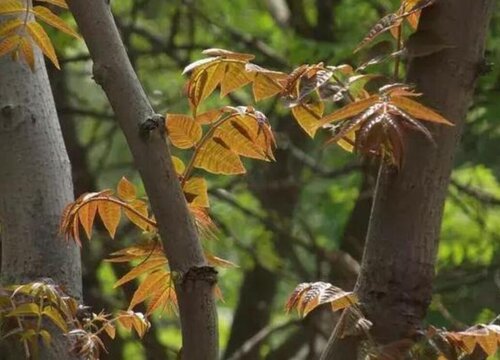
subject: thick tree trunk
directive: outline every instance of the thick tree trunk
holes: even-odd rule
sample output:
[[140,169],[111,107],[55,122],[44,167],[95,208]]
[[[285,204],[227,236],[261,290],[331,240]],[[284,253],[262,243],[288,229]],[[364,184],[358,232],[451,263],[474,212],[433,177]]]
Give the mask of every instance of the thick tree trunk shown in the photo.
[[[2,244],[2,284],[17,284],[30,282],[42,278],[51,278],[56,283],[62,286],[69,295],[81,300],[81,275],[79,251],[75,244],[64,242],[58,232],[60,218],[64,208],[73,198],[70,165],[63,141],[42,55],[36,48],[36,71],[32,72],[26,64],[12,61],[9,56],[0,57],[0,217]],[[69,350],[64,337],[56,338],[53,351],[45,354],[44,359],[67,359]]]
[[68,4],[75,18],[89,49],[94,65],[94,77],[104,90],[116,115],[120,126],[124,133],[141,176],[155,216],[158,222],[159,229],[171,270],[176,273],[176,292],[178,297],[183,339],[182,359],[195,360],[215,360],[218,356],[218,340],[217,317],[213,293],[213,287],[216,282],[216,271],[207,265],[201,245],[178,180],[172,165],[170,153],[164,135],[164,126],[162,117],[155,115],[131,65],[113,19],[108,2],[101,0],[69,0]]
[[[399,173],[383,166],[380,173],[374,204],[372,211],[360,277],[358,281],[357,288],[367,316],[374,324],[372,333],[376,341],[384,344],[410,337],[421,325],[431,298],[437,248],[444,203],[454,158],[474,88],[474,84],[483,63],[484,42],[494,0],[441,0],[423,12],[419,30],[433,32],[450,48],[429,56],[414,59],[409,66],[408,81],[417,85],[417,90],[424,94],[426,104],[435,108],[457,125],[452,128],[434,125],[429,126],[438,146],[433,148],[422,136],[408,132],[405,164]],[[332,341],[324,355],[324,359],[356,359],[355,351],[339,342]]]

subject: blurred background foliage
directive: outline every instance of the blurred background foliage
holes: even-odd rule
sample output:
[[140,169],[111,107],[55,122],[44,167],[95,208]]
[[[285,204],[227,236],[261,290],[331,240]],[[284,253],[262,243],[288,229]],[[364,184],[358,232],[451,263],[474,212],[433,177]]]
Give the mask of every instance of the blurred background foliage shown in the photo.
[[[361,257],[374,183],[374,165],[332,146],[325,148],[320,139],[312,141],[297,126],[286,109],[276,101],[268,100],[255,106],[267,114],[276,132],[279,146],[276,163],[253,162],[248,164],[248,174],[236,178],[209,176],[212,214],[220,229],[219,239],[205,242],[206,247],[218,255],[238,264],[238,268],[221,270],[219,279],[224,298],[219,304],[220,340],[225,358],[242,359],[316,359],[329,334],[330,313],[319,310],[303,321],[297,321],[295,314],[286,315],[282,309],[286,298],[298,282],[325,280],[349,290],[353,286]],[[120,0],[111,3],[131,60],[157,112],[188,113],[188,104],[183,92],[186,79],[180,74],[187,64],[202,57],[201,50],[213,47],[255,54],[257,64],[276,70],[290,71],[298,64],[324,62],[331,65],[360,63],[364,54],[354,56],[351,51],[374,23],[398,4],[397,0],[169,0]],[[434,298],[428,317],[429,323],[456,330],[478,322],[490,322],[500,310],[500,68],[492,65],[481,78],[458,154],[443,221]],[[84,45],[58,33],[52,33],[64,66],[61,72],[51,70],[50,74],[65,139],[72,163],[76,195],[98,189],[113,188],[124,175],[141,187],[127,147],[101,89],[92,80],[92,65]],[[142,234],[123,223],[114,242],[101,233],[83,247],[85,302],[97,312],[102,308],[110,310],[126,308],[136,284],[113,290],[113,282],[128,270],[130,266],[102,262],[110,253],[139,240]],[[107,344],[109,359],[175,359],[180,346],[179,324],[176,315],[164,313],[154,316],[154,326],[143,342],[125,333],[120,333],[119,339]],[[500,11],[497,7],[490,29],[487,62],[498,63],[500,52]],[[226,104],[253,104],[249,89],[242,89],[223,100],[213,95],[206,108]],[[237,353],[245,342],[253,344],[245,354]]]

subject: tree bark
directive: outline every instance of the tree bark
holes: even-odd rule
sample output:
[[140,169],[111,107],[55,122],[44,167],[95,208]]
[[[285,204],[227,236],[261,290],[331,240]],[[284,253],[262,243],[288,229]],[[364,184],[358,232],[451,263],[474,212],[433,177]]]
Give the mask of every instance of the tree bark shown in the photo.
[[[418,31],[431,31],[452,47],[431,55],[414,59],[409,65],[408,82],[416,84],[418,91],[423,93],[426,104],[437,109],[447,118],[456,123],[454,128],[436,125],[428,125],[438,145],[434,147],[424,138],[414,133],[408,133],[405,163],[399,173],[385,166],[381,168],[368,232],[361,273],[357,285],[357,290],[368,318],[374,323],[372,334],[377,342],[384,344],[411,337],[420,327],[431,299],[436,256],[444,203],[455,154],[462,131],[466,114],[473,94],[475,81],[483,63],[484,44],[494,0],[442,0],[424,10]],[[356,352],[350,338],[343,342],[331,340],[322,359],[356,359]]]
[[[59,233],[59,223],[64,207],[73,200],[73,193],[70,165],[64,144],[42,54],[35,48],[36,71],[32,72],[26,64],[14,61],[8,56],[0,57],[0,215],[2,245],[2,284],[23,284],[45,278],[50,278],[64,289],[67,294],[77,299],[81,299],[81,274],[79,250],[75,244],[64,242]],[[57,336],[51,349],[41,354],[43,359],[69,359],[69,347],[65,337]],[[18,359],[23,355],[12,353],[8,355]]]
[[171,270],[177,274],[176,287],[179,305],[183,339],[182,355],[184,359],[195,360],[199,359],[208,360],[216,359],[218,355],[218,342],[217,317],[213,294],[213,287],[216,282],[216,271],[207,265],[200,242],[179,183],[171,162],[170,152],[165,139],[162,117],[155,115],[131,65],[113,19],[108,2],[101,0],[69,0],[68,3],[86,42],[94,63],[94,78],[103,88],[117,117],[120,127],[124,133],[144,183],[152,208],[159,225],[159,229]]

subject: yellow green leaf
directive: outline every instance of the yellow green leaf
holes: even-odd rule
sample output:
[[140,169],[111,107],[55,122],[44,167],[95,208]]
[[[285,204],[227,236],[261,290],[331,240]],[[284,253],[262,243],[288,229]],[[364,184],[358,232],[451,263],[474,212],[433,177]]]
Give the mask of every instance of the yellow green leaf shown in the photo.
[[166,127],[169,139],[173,145],[181,149],[188,149],[195,146],[202,136],[202,129],[200,124],[191,117],[180,114],[167,114],[166,123]]
[[120,220],[121,212],[121,208],[119,204],[109,201],[103,200],[98,202],[98,212],[103,223],[108,232],[113,239]]
[[29,66],[32,71],[35,71],[35,57],[33,49],[33,46],[31,42],[28,38],[22,38],[19,44],[19,49],[24,58],[26,62]]
[[11,52],[17,48],[19,44],[22,39],[22,37],[18,35],[12,35],[2,39],[0,42],[0,56],[2,56]]
[[40,329],[39,335],[41,336],[45,346],[50,346],[52,341],[52,337],[49,331],[42,329],[41,331]]
[[36,6],[32,9],[36,17],[44,22],[49,25],[77,39],[81,39],[78,33],[73,29],[63,20],[46,7],[42,6]]
[[18,306],[14,309],[9,312],[6,316],[9,317],[16,316],[14,317],[23,316],[38,316],[41,314],[41,310],[38,304],[32,303],[25,303]]
[[43,310],[42,314],[47,317],[62,331],[66,333],[68,331],[68,327],[66,323],[66,322],[57,308],[52,306],[48,306],[43,309]]
[[136,197],[136,190],[134,185],[128,180],[124,177],[122,177],[118,184],[117,189],[117,193],[120,198],[125,201],[132,201],[137,198]]
[[175,156],[172,156],[172,162],[174,166],[175,171],[177,175],[182,175],[184,172],[186,167],[183,161],[179,158]]
[[49,37],[41,25],[33,21],[29,21],[26,26],[28,32],[35,43],[39,46],[42,51],[51,61],[58,70],[60,67],[55,50]]

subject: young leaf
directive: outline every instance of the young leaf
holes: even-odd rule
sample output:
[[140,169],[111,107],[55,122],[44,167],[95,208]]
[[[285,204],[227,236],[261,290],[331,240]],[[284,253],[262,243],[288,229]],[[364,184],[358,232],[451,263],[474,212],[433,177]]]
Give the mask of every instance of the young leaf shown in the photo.
[[249,74],[245,70],[245,63],[228,63],[226,66],[226,70],[223,79],[221,83],[221,89],[220,96],[225,97],[229,93],[251,82],[252,80]]
[[129,207],[124,207],[124,212],[128,219],[137,226],[141,229],[145,231],[151,231],[153,228],[150,222],[146,221],[149,217],[148,212],[148,208],[147,204],[143,201],[138,199],[135,199],[128,203],[128,204],[135,212],[128,208]]
[[208,189],[207,184],[205,179],[200,177],[193,177],[186,181],[183,187],[183,192],[184,192],[189,203],[195,206],[204,207],[209,208],[209,201],[207,191]]
[[379,101],[379,95],[372,95],[371,97],[351,103],[328,115],[322,118],[318,127],[322,126],[322,125],[350,118],[357,115],[366,110],[373,105]]
[[324,102],[319,102],[305,103],[301,103],[296,106],[292,108],[292,113],[295,119],[308,135],[312,138],[315,134],[318,129],[323,123],[322,117],[324,110]]
[[181,149],[188,149],[196,145],[202,136],[202,130],[201,125],[192,118],[191,117],[179,114],[167,114],[166,125],[167,132],[170,140],[173,145]]
[[93,225],[97,209],[97,202],[90,202],[83,205],[79,208],[78,215],[81,224],[84,229],[88,239],[91,239]]
[[420,103],[410,99],[406,97],[398,96],[391,96],[391,103],[405,111],[410,115],[418,119],[452,126],[455,125],[434,111]]
[[266,99],[280,93],[283,89],[282,82],[288,77],[285,73],[268,70],[259,66],[254,64],[248,63],[245,68],[247,72],[249,72],[252,77],[253,75],[253,87],[252,87],[254,98],[256,102]]
[[35,17],[41,20],[47,24],[79,40],[81,39],[78,33],[74,30],[65,22],[59,17],[46,7],[42,6],[34,6],[33,10]]
[[17,18],[13,18],[15,19],[10,19],[1,23],[0,26],[0,37],[3,37],[15,31],[20,27],[23,26],[24,22],[21,19]]
[[153,296],[153,295],[157,290],[159,288],[170,281],[170,273],[165,270],[160,270],[149,273],[143,280],[139,286],[134,293],[129,306],[129,310],[133,308],[138,304]]
[[19,50],[23,57],[26,62],[29,66],[32,71],[35,71],[35,58],[33,48],[33,46],[29,38],[22,38],[20,41],[19,46]]
[[51,61],[58,70],[60,67],[55,50],[50,39],[45,31],[42,26],[37,23],[38,22],[30,21],[26,25],[26,29],[35,43],[39,46],[42,51]]
[[370,30],[366,36],[356,48],[354,51],[355,52],[359,51],[362,48],[373,41],[377,37],[388,30],[400,25],[402,20],[401,17],[396,14],[392,13],[385,16],[376,23]]
[[175,156],[172,156],[172,161],[177,175],[182,175],[184,172],[186,167],[183,161],[179,158]]
[[134,185],[128,180],[124,177],[122,177],[118,184],[117,189],[117,193],[119,197],[123,200],[128,202],[136,199],[136,190]]
[[120,205],[116,203],[102,200],[98,202],[98,212],[103,223],[109,234],[111,238],[114,238],[120,219],[121,215],[121,209]]
[[68,9],[68,6],[65,0],[38,0],[38,1],[50,4],[64,9]]
[[242,174],[246,172],[238,154],[234,153],[228,145],[221,139],[217,137],[214,137],[205,143],[200,149],[194,162],[194,166],[215,174],[220,174],[231,175]]
[[8,15],[17,13],[21,13],[26,11],[26,8],[22,2],[18,0],[2,0],[0,3],[0,14],[3,15]]
[[43,310],[42,315],[43,315],[49,318],[59,329],[65,333],[68,331],[68,327],[66,323],[66,322],[57,308],[53,306],[46,306]]
[[155,270],[160,270],[165,268],[167,264],[166,258],[146,258],[143,262],[136,266],[131,270],[115,282],[114,288],[118,287],[129,281],[133,280],[142,275]]

